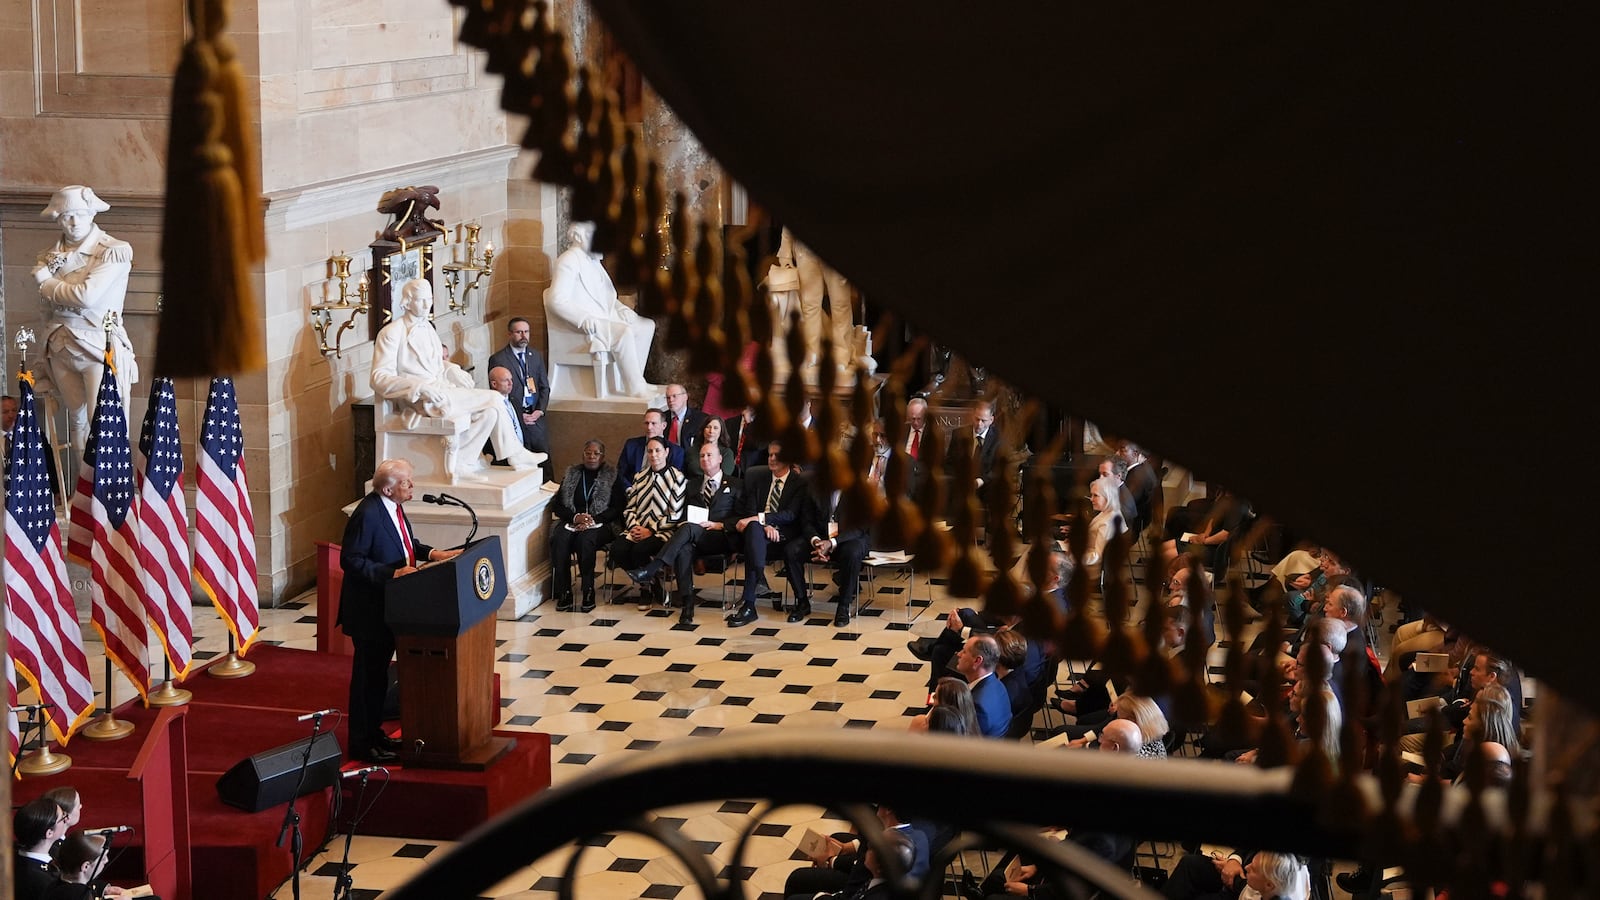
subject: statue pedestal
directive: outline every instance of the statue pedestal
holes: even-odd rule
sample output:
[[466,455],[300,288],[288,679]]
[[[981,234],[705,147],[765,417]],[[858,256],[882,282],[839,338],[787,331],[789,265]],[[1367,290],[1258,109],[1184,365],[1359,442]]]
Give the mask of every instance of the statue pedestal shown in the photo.
[[551,458],[557,462],[550,475],[558,484],[568,467],[581,462],[583,445],[589,440],[598,439],[605,444],[607,460],[615,463],[626,439],[644,434],[643,423],[644,414],[648,408],[665,408],[665,398],[623,397],[614,396],[607,398],[551,398],[547,411],[547,431]]
[[[461,507],[422,503],[422,495],[445,492],[471,505],[479,518],[478,538],[498,534],[504,547],[508,594],[497,616],[510,621],[521,617],[542,603],[549,592],[550,579],[548,506],[555,493],[542,489],[541,472],[516,472],[508,468],[492,467],[487,472],[487,480],[452,484],[447,481],[414,479],[414,498],[406,506],[407,519],[415,528],[417,539],[441,549],[461,544],[471,529],[471,516]],[[355,503],[344,508],[346,516],[353,512]]]

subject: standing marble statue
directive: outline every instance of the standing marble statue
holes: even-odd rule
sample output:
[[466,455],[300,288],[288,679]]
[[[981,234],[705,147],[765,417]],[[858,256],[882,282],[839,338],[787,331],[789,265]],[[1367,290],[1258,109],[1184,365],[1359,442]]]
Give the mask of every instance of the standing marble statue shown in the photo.
[[599,255],[589,251],[595,228],[592,222],[574,222],[568,229],[568,247],[556,258],[551,287],[545,292],[546,308],[552,333],[563,329],[583,336],[592,355],[608,354],[615,363],[621,378],[621,390],[632,397],[651,396],[657,392],[644,378],[644,369],[655,331],[655,322],[638,314],[620,301],[613,282],[601,263]]
[[111,237],[93,223],[97,214],[111,208],[88,187],[74,184],[57,190],[41,215],[60,224],[62,237],[39,256],[33,272],[49,314],[45,340],[45,361],[50,383],[68,410],[70,440],[81,451],[87,438],[91,403],[95,402],[101,385],[108,332],[105,322],[108,313],[116,313],[116,321],[109,329],[116,380],[124,404],[128,403],[130,385],[138,380],[137,365],[131,342],[121,322],[133,251],[127,242]]
[[379,331],[374,347],[371,383],[375,393],[402,406],[405,427],[414,428],[422,417],[445,417],[460,413],[469,414],[469,426],[453,441],[446,439],[445,468],[453,478],[471,477],[487,467],[480,453],[486,441],[491,442],[496,458],[506,460],[515,471],[538,469],[542,457],[523,448],[521,436],[504,413],[504,398],[496,391],[463,385],[459,367],[446,366],[439,335],[428,317],[434,300],[431,285],[423,279],[407,281],[400,291],[402,313]]
[[[792,261],[798,272],[800,282],[799,303],[805,347],[804,369],[812,369],[821,363],[821,341],[825,331],[830,334],[833,344],[833,363],[841,370],[853,367],[855,340],[852,316],[853,310],[853,290],[847,279],[828,266],[812,251],[792,236],[785,227],[777,254],[780,264]],[[825,294],[832,312],[824,312],[823,304]]]

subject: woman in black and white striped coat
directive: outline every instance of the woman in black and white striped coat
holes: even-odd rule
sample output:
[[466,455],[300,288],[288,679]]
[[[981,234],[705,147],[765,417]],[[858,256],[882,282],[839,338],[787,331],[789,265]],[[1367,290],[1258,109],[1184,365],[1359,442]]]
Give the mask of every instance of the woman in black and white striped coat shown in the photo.
[[[687,482],[683,473],[667,464],[668,448],[664,437],[651,437],[647,440],[644,454],[645,464],[628,490],[622,520],[623,532],[612,544],[609,552],[611,565],[626,570],[643,566],[663,547],[675,528],[684,522]],[[644,594],[640,608],[649,609],[650,594]]]

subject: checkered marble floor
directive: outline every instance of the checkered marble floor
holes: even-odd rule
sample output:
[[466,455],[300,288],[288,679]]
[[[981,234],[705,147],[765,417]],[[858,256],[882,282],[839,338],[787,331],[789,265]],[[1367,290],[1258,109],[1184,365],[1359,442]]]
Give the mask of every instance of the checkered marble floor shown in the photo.
[[[677,610],[637,611],[637,591],[618,588],[612,603],[603,590],[593,613],[560,613],[548,603],[518,621],[499,623],[497,669],[503,686],[501,727],[549,733],[552,741],[552,783],[557,786],[591,769],[673,741],[703,739],[740,729],[790,726],[904,729],[907,717],[924,711],[926,667],[906,651],[907,639],[942,628],[942,620],[926,610],[948,608],[942,585],[918,577],[913,601],[906,577],[883,573],[860,615],[844,629],[832,625],[833,603],[819,602],[806,623],[790,624],[768,599],[760,602],[760,621],[736,630],[722,622],[720,574],[700,577],[702,601],[693,626],[679,625]],[[658,818],[698,844],[725,873],[736,839],[759,820],[743,861],[753,896],[778,897],[789,871],[806,862],[795,846],[808,828],[826,833],[847,827],[817,807],[789,806],[770,811],[765,804],[731,801],[658,811]],[[584,898],[698,896],[687,871],[658,844],[643,835],[601,835],[585,846],[576,890]],[[410,878],[448,843],[357,836],[350,850],[355,897],[375,897]],[[575,848],[567,848],[537,861],[483,895],[498,898],[551,896]],[[331,894],[343,847],[342,837],[309,863],[301,882],[303,895]],[[312,646],[314,633],[287,635],[315,619],[308,597],[288,616],[270,613],[288,621],[281,636],[288,646]],[[833,585],[816,585],[815,597],[831,598]],[[286,885],[273,896],[292,896]]]
[[[725,626],[717,601],[723,586],[718,574],[699,578],[702,600],[694,626],[679,625],[676,610],[637,611],[637,592],[619,589],[609,604],[604,589],[593,613],[561,613],[548,603],[519,620],[499,623],[497,665],[502,687],[501,727],[549,733],[552,740],[552,783],[558,786],[587,771],[673,741],[704,739],[741,729],[793,726],[904,729],[908,717],[924,711],[926,667],[904,647],[909,638],[938,633],[944,611],[954,606],[939,580],[918,579],[913,593],[905,577],[884,573],[863,609],[848,627],[835,628],[831,602],[817,602],[809,621],[792,625],[764,599],[757,624],[736,630]],[[698,844],[725,876],[735,841],[758,820],[743,861],[752,896],[779,898],[788,872],[806,863],[796,844],[808,828],[824,833],[848,829],[822,809],[731,801],[660,810],[657,817]],[[691,897],[699,895],[683,866],[647,836],[601,835],[588,842],[578,869],[577,895],[586,898]],[[444,842],[356,836],[350,850],[355,898],[374,898],[405,881],[450,845]],[[262,614],[263,642],[304,649],[315,647],[315,597],[313,592]],[[575,848],[569,847],[536,861],[483,895],[509,899],[551,896]],[[332,895],[344,838],[337,836],[303,870],[304,896]],[[207,660],[226,651],[225,632],[213,612],[196,607],[197,657]],[[1210,664],[1220,676],[1224,645],[1212,649]],[[103,672],[98,644],[90,645],[92,669]],[[830,599],[833,585],[818,585],[814,596]],[[285,884],[272,897],[293,896]]]

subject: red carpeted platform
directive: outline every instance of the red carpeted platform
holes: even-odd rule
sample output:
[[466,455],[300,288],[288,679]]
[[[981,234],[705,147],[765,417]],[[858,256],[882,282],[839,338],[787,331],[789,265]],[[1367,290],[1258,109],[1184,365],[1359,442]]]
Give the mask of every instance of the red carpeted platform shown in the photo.
[[[197,674],[183,685],[195,694],[186,711],[194,897],[210,900],[257,900],[290,876],[290,851],[274,846],[284,814],[282,805],[253,814],[221,804],[214,786],[218,777],[238,762],[263,751],[310,736],[310,724],[295,721],[304,712],[345,706],[350,657],[262,646],[249,653],[258,670],[248,678],[227,680]],[[409,770],[394,765],[387,786],[380,792],[381,775],[370,782],[367,800],[374,805],[361,824],[360,833],[430,839],[454,839],[551,783],[549,735],[521,732],[500,732],[516,739],[516,746],[485,772]],[[75,738],[66,750],[75,764],[63,774],[16,783],[13,802],[25,802],[60,784],[73,785],[85,799],[82,827],[90,828],[139,822],[139,790],[127,774],[158,712],[129,703],[118,710],[118,717],[135,723],[136,732],[128,739],[104,744]],[[330,821],[331,789],[299,799],[307,858],[336,828]],[[130,851],[117,862],[112,878],[135,880],[143,869],[141,837],[135,834]],[[347,828],[354,782],[346,782],[345,811],[337,828]],[[347,743],[343,720],[333,726],[342,747]]]

